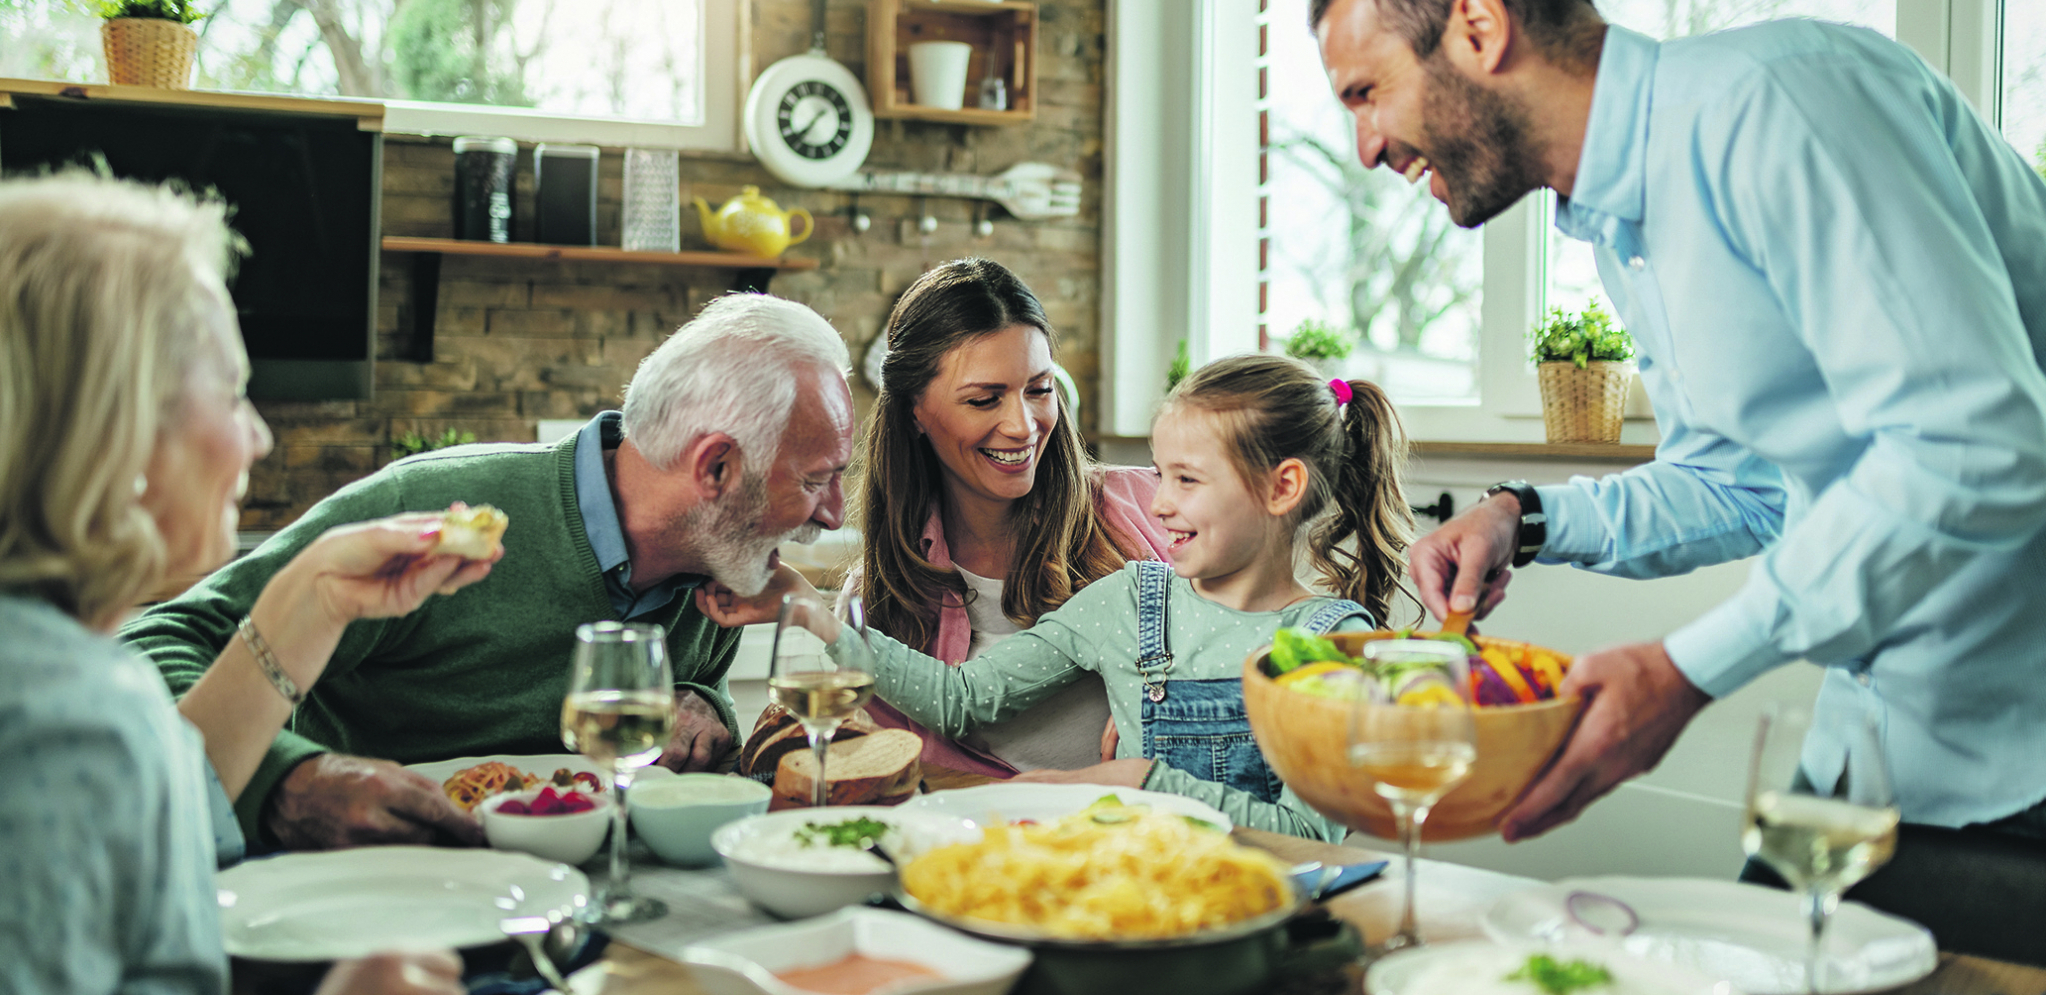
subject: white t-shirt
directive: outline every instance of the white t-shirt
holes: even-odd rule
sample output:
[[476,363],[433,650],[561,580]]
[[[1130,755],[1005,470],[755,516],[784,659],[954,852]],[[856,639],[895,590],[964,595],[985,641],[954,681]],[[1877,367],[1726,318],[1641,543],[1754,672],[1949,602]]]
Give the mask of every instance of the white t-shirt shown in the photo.
[[[1090,672],[1044,701],[1005,721],[982,726],[963,738],[968,744],[991,753],[1022,771],[1038,769],[1076,769],[1100,763],[1099,742],[1110,717],[1105,685],[1100,675]],[[1002,611],[1003,580],[983,577],[954,566],[971,594],[967,608],[972,634],[967,658],[974,658],[1022,629]]]

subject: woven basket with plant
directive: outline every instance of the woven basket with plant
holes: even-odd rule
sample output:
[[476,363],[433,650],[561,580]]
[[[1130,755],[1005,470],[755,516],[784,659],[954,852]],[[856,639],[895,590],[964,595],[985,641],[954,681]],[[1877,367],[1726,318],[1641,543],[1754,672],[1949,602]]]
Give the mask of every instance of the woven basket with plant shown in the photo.
[[203,16],[185,0],[101,0],[97,12],[104,20],[101,31],[109,79],[114,84],[148,86],[167,89],[189,89],[199,36],[189,25]]
[[1633,368],[1634,342],[1594,301],[1580,313],[1572,316],[1559,308],[1551,309],[1547,320],[1529,332],[1532,359],[1537,365],[1546,434],[1550,443],[1584,442],[1617,444]]

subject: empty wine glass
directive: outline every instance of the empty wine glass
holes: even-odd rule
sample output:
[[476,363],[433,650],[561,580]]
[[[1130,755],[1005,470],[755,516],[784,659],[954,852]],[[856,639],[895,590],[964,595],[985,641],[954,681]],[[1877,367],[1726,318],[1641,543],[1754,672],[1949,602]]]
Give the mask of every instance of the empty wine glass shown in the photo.
[[[823,604],[785,595],[777,622],[769,687],[771,699],[792,714],[802,725],[817,763],[811,805],[821,807],[828,803],[827,754],[832,735],[845,720],[872,698],[875,686],[872,651],[867,639],[863,606],[857,594],[849,597],[846,620],[834,623]],[[842,632],[830,643],[818,633]]]
[[608,883],[596,901],[603,923],[643,921],[666,915],[664,902],[631,894],[625,850],[628,790],[635,771],[657,760],[668,742],[674,722],[674,688],[663,628],[659,625],[605,621],[578,626],[569,689],[562,708],[561,728],[564,745],[613,770],[613,812]]
[[1766,707],[1757,727],[1742,838],[1743,848],[1802,893],[1810,930],[1805,967],[1805,991],[1814,994],[1823,991],[1823,935],[1843,891],[1886,863],[1893,854],[1899,818],[1875,717],[1863,712],[1848,721],[1842,735],[1846,761],[1840,780],[1828,790],[1817,790],[1802,770],[1801,757],[1813,716],[1809,709],[1772,702]]
[[1416,921],[1416,866],[1421,828],[1431,807],[1467,775],[1476,758],[1476,732],[1467,692],[1467,658],[1461,645],[1437,640],[1377,640],[1365,643],[1363,654],[1375,680],[1367,681],[1353,708],[1348,738],[1350,761],[1393,810],[1404,852],[1405,894],[1399,929],[1372,951],[1378,955],[1421,944]]

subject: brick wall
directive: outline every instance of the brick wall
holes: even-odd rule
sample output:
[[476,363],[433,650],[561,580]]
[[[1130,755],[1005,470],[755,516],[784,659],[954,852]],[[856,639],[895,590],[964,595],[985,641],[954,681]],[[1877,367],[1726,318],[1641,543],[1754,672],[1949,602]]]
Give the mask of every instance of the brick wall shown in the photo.
[[[391,438],[409,431],[435,437],[449,427],[473,433],[481,440],[533,440],[539,418],[582,418],[616,404],[636,364],[667,334],[731,285],[732,271],[444,256],[432,362],[412,361],[409,256],[386,254],[380,278],[375,398],[365,402],[259,404],[276,435],[277,449],[254,469],[241,527],[258,530],[280,528],[327,494],[389,462]],[[770,289],[816,308],[845,336],[857,365],[901,290],[932,264],[967,255],[989,256],[1012,268],[1038,293],[1060,334],[1060,359],[1081,386],[1083,429],[1091,427],[1096,397],[1104,27],[1103,0],[1040,0],[1038,117],[1028,125],[987,128],[878,120],[870,168],[991,174],[1023,160],[1051,163],[1079,171],[1086,187],[1080,215],[1071,219],[1024,223],[983,202],[935,197],[926,202],[939,227],[927,237],[917,233],[914,198],[863,195],[858,202],[874,219],[869,232],[851,231],[846,194],[786,188],[748,157],[683,155],[683,202],[700,195],[715,207],[750,183],[785,208],[806,207],[817,219],[817,233],[790,253],[819,259],[819,270],[781,273]],[[386,235],[449,236],[453,156],[448,140],[392,135],[386,139],[383,222]],[[756,68],[809,48],[810,0],[754,0],[752,34]],[[828,53],[865,79],[866,4],[861,0],[829,0]],[[600,163],[598,239],[617,245],[622,172],[620,150],[607,148]],[[518,218],[531,218],[531,147],[521,147]],[[693,209],[684,206],[684,249],[705,249]],[[972,223],[982,209],[995,219],[992,236],[975,236]],[[855,375],[855,396],[863,415],[873,396]]]

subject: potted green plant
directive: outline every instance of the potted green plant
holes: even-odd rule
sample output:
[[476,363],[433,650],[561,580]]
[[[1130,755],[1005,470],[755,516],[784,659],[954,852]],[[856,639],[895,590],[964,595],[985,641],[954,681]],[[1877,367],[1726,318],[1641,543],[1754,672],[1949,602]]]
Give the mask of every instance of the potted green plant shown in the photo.
[[449,427],[438,437],[429,437],[416,432],[405,432],[393,436],[391,444],[392,457],[400,459],[416,454],[459,445],[471,444],[477,441],[476,436],[472,433]]
[[1529,331],[1530,357],[1537,364],[1547,438],[1550,443],[1577,442],[1618,443],[1626,399],[1633,374],[1634,343],[1625,329],[1614,322],[1595,301],[1573,316],[1560,308],[1551,309],[1546,320]]
[[1301,322],[1286,340],[1285,354],[1305,360],[1332,375],[1338,372],[1335,368],[1338,361],[1348,356],[1357,342],[1353,334],[1339,331],[1327,323],[1312,318]]
[[192,7],[188,0],[99,0],[98,13],[104,20],[101,33],[110,83],[147,86],[169,89],[189,89],[199,35],[190,25],[204,15]]

